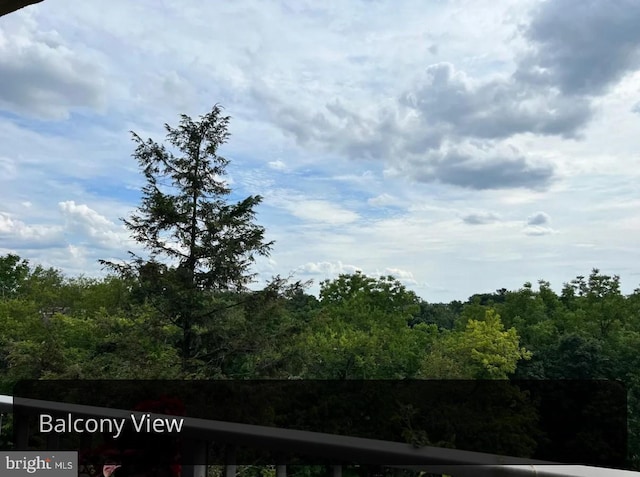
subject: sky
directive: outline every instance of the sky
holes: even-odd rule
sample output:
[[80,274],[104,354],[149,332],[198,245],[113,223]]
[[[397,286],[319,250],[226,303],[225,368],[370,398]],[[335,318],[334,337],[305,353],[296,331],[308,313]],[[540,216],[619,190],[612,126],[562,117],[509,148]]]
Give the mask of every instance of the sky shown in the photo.
[[249,195],[262,195],[256,219],[275,243],[270,256],[256,260],[257,288],[276,275],[315,281],[309,291],[316,294],[321,281],[359,270],[370,276],[394,275],[427,302],[448,302],[544,279],[559,293],[563,284],[596,268],[606,274],[620,276],[624,294],[640,286],[640,26],[640,3],[636,0],[446,0],[250,1],[218,2],[148,0],[97,2],[82,0],[48,0],[0,18],[0,254],[15,253],[35,264],[56,267],[70,276],[103,276],[98,259],[125,260],[128,250],[142,252],[121,222],[139,206],[143,181],[134,157],[130,131],[162,143],[165,139],[164,124],[177,125],[182,113],[197,119],[219,103],[230,117],[229,140],[218,152],[230,161],[227,178],[236,201]]

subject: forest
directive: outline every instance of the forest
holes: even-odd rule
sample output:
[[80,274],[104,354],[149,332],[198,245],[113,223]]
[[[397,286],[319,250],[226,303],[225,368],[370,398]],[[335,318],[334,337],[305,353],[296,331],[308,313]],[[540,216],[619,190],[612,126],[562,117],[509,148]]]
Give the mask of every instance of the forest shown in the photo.
[[[196,122],[184,115],[178,128],[167,127],[167,139],[179,157],[163,146],[132,134],[137,146],[134,154],[146,179],[142,202],[136,213],[124,221],[132,236],[150,252],[148,257],[133,255],[127,263],[101,262],[110,272],[105,278],[69,277],[56,268],[46,268],[14,253],[0,256],[0,394],[10,394],[19,380],[98,379],[294,379],[369,380],[383,379],[546,380],[618,380],[626,386],[628,397],[628,467],[640,468],[640,288],[629,295],[621,293],[620,278],[594,269],[563,284],[558,294],[549,282],[524,283],[520,289],[474,294],[466,302],[428,303],[392,276],[371,276],[357,272],[321,282],[319,296],[308,293],[309,284],[288,277],[274,276],[262,290],[250,290],[251,268],[255,256],[268,255],[273,244],[264,241],[264,229],[253,222],[261,197],[254,195],[233,205],[225,200],[231,191],[214,177],[223,176],[228,161],[217,155],[217,148],[227,140],[227,118],[218,105]],[[0,437],[0,445],[7,445],[7,430]]]

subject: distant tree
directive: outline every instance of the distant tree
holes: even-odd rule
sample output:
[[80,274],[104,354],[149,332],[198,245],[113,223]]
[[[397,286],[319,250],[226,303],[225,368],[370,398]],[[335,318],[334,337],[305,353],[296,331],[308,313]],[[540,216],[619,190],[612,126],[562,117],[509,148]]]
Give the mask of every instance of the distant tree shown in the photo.
[[459,317],[464,305],[459,301],[453,301],[447,304],[441,303],[431,303],[421,300],[420,305],[420,312],[415,318],[411,320],[410,325],[414,326],[420,323],[431,324],[435,324],[439,329],[448,330],[453,329]]
[[419,312],[419,299],[415,293],[409,290],[399,281],[392,276],[385,276],[377,278],[368,276],[359,271],[352,274],[341,274],[336,280],[326,280],[321,283],[320,302],[323,306],[336,306],[341,307],[345,301],[355,301],[363,307],[373,307],[382,311],[392,313],[400,313],[407,317],[407,321]]
[[608,363],[602,349],[602,344],[596,339],[573,333],[559,337],[555,349],[548,349],[546,358],[547,378],[554,379],[606,379]]
[[17,294],[21,286],[27,278],[29,273],[29,268],[28,261],[23,259],[17,255],[13,254],[7,254],[7,255],[0,257],[0,295],[3,299],[14,296]]
[[194,329],[207,315],[207,308],[202,301],[206,291],[243,290],[254,277],[249,270],[257,255],[267,256],[273,243],[264,241],[264,228],[255,224],[255,208],[263,199],[259,196],[250,196],[236,204],[228,204],[227,199],[231,192],[223,178],[229,161],[218,155],[218,148],[227,141],[229,117],[223,115],[221,106],[216,105],[196,122],[184,114],[177,129],[165,124],[168,142],[179,152],[178,156],[150,139],[146,141],[132,131],[137,147],[133,155],[137,160],[146,180],[141,206],[128,220],[122,219],[135,240],[149,250],[150,256],[147,260],[131,253],[133,261],[124,265],[105,261],[100,262],[126,275],[137,275],[146,298],[182,330],[182,358],[185,368],[193,354]]
[[481,305],[491,306],[497,303],[502,303],[506,300],[507,288],[500,288],[502,289],[497,289],[495,293],[488,293],[474,294],[468,299],[468,303],[477,303]]
[[484,320],[469,320],[464,331],[447,332],[436,344],[424,359],[421,373],[424,378],[505,379],[516,371],[517,365],[520,360],[527,360],[531,358],[531,353],[520,346],[519,337],[515,328],[505,329],[499,315],[492,309],[486,309]]
[[224,377],[232,379],[247,378],[257,379],[270,378],[287,378],[291,376],[290,368],[295,368],[297,335],[304,329],[309,321],[305,307],[301,310],[296,310],[291,302],[295,298],[301,299],[304,295],[304,288],[310,284],[301,282],[289,283],[289,279],[276,276],[261,290],[249,292],[230,292],[218,295],[215,307],[217,319],[214,327],[203,327],[198,336],[197,352],[194,356],[200,368],[199,378],[208,379]]
[[20,296],[25,299],[30,300],[37,304],[43,310],[68,307],[70,303],[68,295],[68,290],[65,286],[66,279],[61,270],[52,267],[46,268],[40,265],[36,265],[30,271],[20,288]]
[[393,277],[371,277],[359,272],[352,274],[342,274],[337,279],[321,282],[320,307],[307,327],[300,335],[298,370],[296,375],[313,379],[393,379],[414,377],[418,370],[422,355],[429,341],[437,331],[436,327],[423,324],[410,328],[409,323],[420,311],[418,297]]

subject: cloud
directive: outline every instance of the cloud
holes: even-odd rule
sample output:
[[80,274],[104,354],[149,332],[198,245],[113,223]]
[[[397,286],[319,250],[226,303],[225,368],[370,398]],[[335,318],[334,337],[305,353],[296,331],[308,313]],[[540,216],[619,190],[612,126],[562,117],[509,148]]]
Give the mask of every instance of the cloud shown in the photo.
[[304,200],[288,206],[288,210],[295,216],[307,222],[318,222],[335,225],[347,224],[356,221],[359,217],[357,213],[348,210],[324,200]]
[[34,22],[28,20],[23,22],[5,22],[0,34],[0,108],[41,119],[54,120],[67,119],[73,108],[82,107],[96,109],[101,108],[105,102],[104,91],[106,82],[101,73],[102,69],[95,57],[75,45],[71,48],[63,36],[55,30],[41,31]]
[[537,212],[537,213],[528,217],[527,221],[527,225],[533,226],[537,226],[546,225],[550,223],[550,219],[549,215],[543,212]]
[[[520,30],[519,41],[524,47],[516,51],[509,69],[504,68],[491,76],[468,73],[451,63],[443,62],[428,65],[414,81],[395,90],[392,96],[377,95],[369,98],[368,102],[359,101],[355,94],[334,95],[321,105],[311,100],[292,102],[267,83],[254,85],[253,96],[261,101],[267,114],[276,125],[293,136],[303,148],[315,147],[354,159],[380,161],[389,169],[420,182],[435,182],[475,189],[494,189],[517,188],[545,189],[556,174],[554,166],[533,163],[528,157],[503,157],[505,142],[522,135],[555,136],[562,138],[580,138],[595,115],[594,98],[603,94],[626,74],[640,67],[640,4],[630,0],[623,1],[610,8],[607,2],[570,0],[566,2],[542,2],[532,10]],[[491,158],[481,161],[453,149],[448,145],[474,141],[482,143]],[[437,53],[437,49],[424,46],[425,57]]]
[[557,233],[550,226],[551,220],[548,214],[544,212],[538,212],[528,217],[524,231],[525,235],[535,236],[539,236],[552,234]]
[[602,94],[626,74],[640,68],[640,3],[634,0],[622,0],[614,2],[604,2],[597,0],[566,0],[561,2],[551,1],[541,2],[534,11],[530,23],[524,31],[524,37],[531,42],[534,51],[524,58],[519,68],[518,76],[526,81],[556,87],[567,96],[596,96]]
[[446,136],[489,139],[502,139],[523,133],[572,136],[585,125],[592,114],[587,100],[570,99],[547,88],[538,88],[509,76],[483,81],[472,79],[449,63],[438,63],[427,67],[424,74],[411,89],[400,97],[401,104],[418,112],[425,128],[437,126]]
[[535,236],[540,236],[552,234],[554,233],[553,229],[547,227],[533,226],[529,226],[525,228],[524,232],[526,235]]
[[413,273],[407,270],[402,269],[398,268],[388,267],[381,273],[377,273],[374,275],[381,276],[392,276],[396,279],[402,283],[413,285],[419,284],[415,278]]
[[[321,262],[309,262],[304,265],[297,268],[295,272],[310,275],[321,275],[327,277],[336,278],[341,274],[352,274],[356,272],[363,272],[362,268],[339,261],[334,262],[326,261]],[[383,277],[392,276],[402,283],[409,285],[417,285],[418,281],[415,278],[413,273],[407,270],[393,267],[388,267],[381,271],[379,270],[365,274],[372,277]]]
[[108,219],[86,205],[82,204],[77,204],[73,201],[59,202],[59,207],[66,220],[66,230],[71,233],[75,234],[78,239],[88,241],[93,246],[97,246],[109,249],[123,249],[125,245],[126,232]]
[[285,210],[302,221],[313,224],[336,225],[345,225],[356,221],[360,218],[358,214],[341,206],[326,200],[320,199],[311,199],[294,191],[288,190],[273,190],[264,194],[265,198],[265,204],[273,206]]
[[382,193],[382,194],[368,199],[367,202],[370,206],[377,207],[401,206],[403,203],[401,200],[387,193]]
[[359,267],[341,262],[342,261],[332,262],[325,261],[321,262],[309,262],[297,268],[296,271],[305,274],[312,275],[337,276],[341,274],[351,274],[361,270]]
[[452,146],[441,151],[436,151],[422,158],[403,163],[396,168],[389,169],[390,175],[401,174],[410,177],[419,182],[432,182],[436,181],[446,184],[477,190],[516,188],[545,189],[551,182],[555,171],[550,165],[535,161],[522,155],[515,147],[493,147],[485,144],[476,145],[468,144],[459,146]]
[[0,247],[8,249],[28,249],[55,248],[64,246],[64,240],[61,226],[40,225],[27,225],[22,221],[12,218],[10,214],[0,213]]
[[272,169],[279,171],[283,171],[287,169],[286,165],[283,161],[279,160],[274,160],[276,161],[272,161],[268,162],[268,166]]
[[[388,165],[387,170],[420,182],[436,182],[473,189],[495,189],[518,188],[545,189],[553,179],[555,171],[551,165],[532,160],[511,147],[495,141],[523,132],[573,134],[578,126],[582,126],[588,114],[588,104],[577,101],[570,102],[551,94],[540,94],[527,103],[513,102],[517,92],[499,92],[487,87],[477,93],[454,84],[446,86],[454,75],[449,65],[439,65],[431,73],[433,84],[405,97],[398,106],[381,110],[377,116],[352,113],[340,102],[327,103],[327,111],[315,113],[293,106],[282,107],[274,113],[274,121],[294,135],[299,143],[305,147],[316,146],[328,151],[335,150],[353,159],[364,159],[380,161]],[[464,143],[466,138],[481,138],[462,146],[451,147],[451,143]]]
[[[326,103],[323,111],[315,111],[292,105],[279,105],[276,93],[263,90],[260,94],[272,112],[272,118],[279,126],[293,135],[299,144],[305,147],[315,146],[327,151],[336,151],[351,158],[381,161],[387,165],[387,169],[421,182],[435,182],[475,189],[499,189],[519,187],[538,189],[548,186],[556,171],[549,164],[537,164],[498,141],[524,133],[573,137],[584,127],[591,116],[591,105],[586,99],[566,98],[559,93],[517,82],[511,78],[495,79],[484,83],[472,80],[449,64],[442,63],[428,67],[424,77],[410,90],[400,95],[396,103],[380,105],[376,111],[355,112],[357,107],[335,100]],[[474,142],[483,158],[478,161],[473,153],[449,144]]]
[[479,225],[493,223],[501,219],[500,218],[499,215],[491,212],[481,212],[479,213],[473,213],[466,215],[462,218],[463,222],[470,225]]

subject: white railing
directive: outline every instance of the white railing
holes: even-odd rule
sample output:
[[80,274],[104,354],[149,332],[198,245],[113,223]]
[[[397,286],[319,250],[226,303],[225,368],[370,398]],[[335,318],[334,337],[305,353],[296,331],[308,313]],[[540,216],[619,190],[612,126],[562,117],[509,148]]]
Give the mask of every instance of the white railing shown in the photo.
[[[640,477],[640,472],[576,465],[560,465],[555,463],[460,450],[431,447],[417,448],[408,444],[329,434],[185,417],[181,435],[193,441],[191,449],[197,462],[205,462],[209,442],[300,454],[347,462],[388,462],[387,467],[450,475],[456,477],[515,477],[526,476],[549,477]],[[38,410],[71,413],[81,416],[90,416],[98,418],[129,418],[132,411],[20,398],[20,406]],[[206,465],[185,466],[183,477],[206,477]],[[13,412],[13,397],[0,395],[0,412]],[[230,461],[226,467],[226,476],[234,476],[236,466]],[[277,466],[277,476],[284,476],[286,472],[285,466]],[[333,466],[333,476],[341,476],[341,466]],[[21,449],[27,443],[16,443]]]

